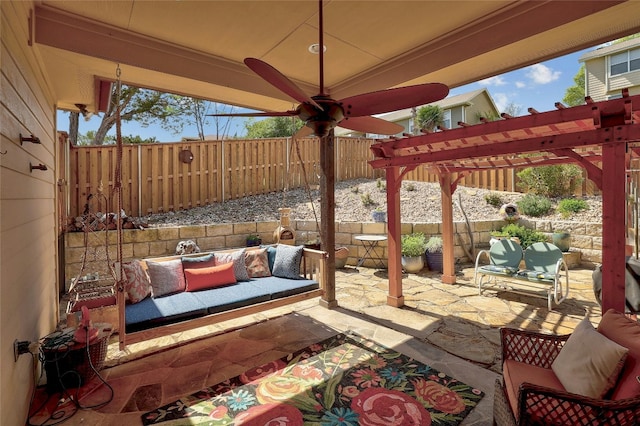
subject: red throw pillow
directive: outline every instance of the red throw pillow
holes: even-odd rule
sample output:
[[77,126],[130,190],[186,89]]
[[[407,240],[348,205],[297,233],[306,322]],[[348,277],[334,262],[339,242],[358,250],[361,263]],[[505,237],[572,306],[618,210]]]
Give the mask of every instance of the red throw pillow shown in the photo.
[[187,286],[186,291],[194,291],[203,290],[224,285],[233,284],[237,283],[233,268],[233,263],[224,264],[205,268],[189,269],[184,270]]

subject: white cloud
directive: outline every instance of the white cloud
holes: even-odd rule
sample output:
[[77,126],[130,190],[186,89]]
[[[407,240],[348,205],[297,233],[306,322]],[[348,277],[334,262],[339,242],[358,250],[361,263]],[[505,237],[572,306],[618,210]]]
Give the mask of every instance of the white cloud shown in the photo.
[[509,98],[507,94],[503,93],[495,93],[491,95],[496,105],[496,106],[500,112],[504,111],[504,109],[509,103]]
[[542,64],[536,64],[529,67],[526,76],[531,79],[534,83],[539,84],[547,84],[552,82],[556,80],[560,77],[561,73],[560,71],[554,71],[550,68]]
[[496,76],[488,78],[478,81],[478,84],[486,86],[500,86],[505,85],[508,83],[504,80],[503,76]]
[[516,88],[521,89],[526,87],[526,83],[521,81],[516,81],[515,86],[516,84]]

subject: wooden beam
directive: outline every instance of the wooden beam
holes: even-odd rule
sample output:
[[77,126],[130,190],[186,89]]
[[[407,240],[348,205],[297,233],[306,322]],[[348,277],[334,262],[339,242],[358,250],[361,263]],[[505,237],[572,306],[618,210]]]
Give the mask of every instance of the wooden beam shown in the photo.
[[393,167],[385,169],[386,178],[387,213],[388,221],[388,263],[389,293],[387,299],[387,304],[396,307],[400,307],[404,305],[404,297],[402,291],[401,241],[400,189],[402,179],[399,167]]
[[443,283],[453,284],[456,282],[454,248],[454,240],[453,236],[454,232],[453,219],[452,178],[450,173],[439,173],[439,179],[441,190],[442,229],[443,249],[443,274],[441,279]]
[[326,137],[320,139],[320,162],[321,174],[320,178],[321,208],[321,225],[320,234],[322,249],[327,252],[327,259],[325,271],[326,275],[326,288],[321,300],[321,305],[328,308],[337,307],[335,291],[336,284],[335,277],[335,146],[334,130],[332,129]]

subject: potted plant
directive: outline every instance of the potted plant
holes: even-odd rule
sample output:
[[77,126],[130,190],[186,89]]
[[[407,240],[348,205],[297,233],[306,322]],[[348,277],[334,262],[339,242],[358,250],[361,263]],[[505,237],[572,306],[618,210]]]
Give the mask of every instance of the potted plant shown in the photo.
[[443,255],[442,257],[443,242],[442,238],[438,236],[433,236],[426,242],[425,249],[425,255],[429,269],[435,271],[442,272],[443,268]]
[[260,236],[257,234],[249,234],[246,238],[246,245],[247,247],[251,247],[258,246],[262,244],[262,240]]
[[412,233],[401,236],[401,252],[402,258],[401,260],[403,268],[406,272],[413,273],[420,271],[424,268],[424,262],[423,255],[425,251],[426,243],[426,236],[422,233]]
[[386,222],[386,210],[382,207],[377,207],[376,209],[372,211],[372,217],[374,222]]

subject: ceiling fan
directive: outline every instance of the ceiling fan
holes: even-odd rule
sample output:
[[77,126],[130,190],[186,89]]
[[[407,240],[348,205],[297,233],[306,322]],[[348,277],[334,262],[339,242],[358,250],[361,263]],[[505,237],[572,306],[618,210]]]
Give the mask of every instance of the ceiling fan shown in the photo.
[[319,94],[311,96],[305,93],[292,81],[272,66],[256,58],[245,58],[245,65],[270,84],[300,103],[295,109],[281,112],[232,113],[226,114],[211,114],[211,116],[256,117],[296,116],[305,123],[305,127],[296,133],[296,137],[303,137],[311,134],[321,137],[327,136],[330,131],[338,125],[348,129],[368,133],[390,135],[402,132],[403,126],[371,116],[426,104],[440,100],[447,96],[449,89],[446,85],[439,83],[430,83],[376,91],[345,98],[340,100],[335,100],[325,93],[324,76],[323,11],[322,0],[319,0]]

